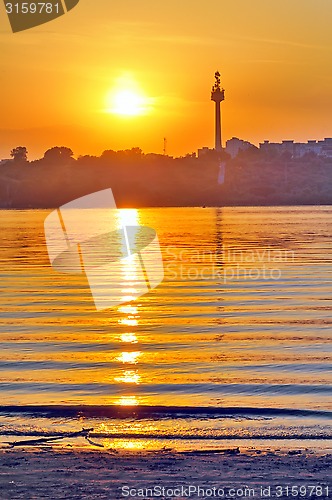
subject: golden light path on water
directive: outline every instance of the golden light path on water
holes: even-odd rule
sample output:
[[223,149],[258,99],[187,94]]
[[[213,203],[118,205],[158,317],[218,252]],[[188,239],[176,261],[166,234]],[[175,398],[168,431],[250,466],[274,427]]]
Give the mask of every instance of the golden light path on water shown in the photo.
[[[132,302],[129,304],[122,305],[117,308],[119,313],[124,316],[117,321],[121,325],[127,326],[132,329],[138,326],[140,317],[138,310],[138,306],[135,305],[135,294],[139,293],[135,287],[138,277],[136,261],[132,258],[128,257],[121,267],[123,287],[121,291],[123,295],[122,298],[123,302]],[[114,382],[129,385],[133,384],[138,385],[141,379],[137,368],[133,369],[128,369],[129,366],[137,364],[143,353],[140,351],[123,351],[117,356],[116,361],[124,365],[121,375],[114,377]],[[104,447],[110,447],[131,450],[147,449],[146,443],[139,440],[130,440],[122,439],[115,442],[104,438],[103,443]],[[119,212],[119,227],[134,226],[139,225],[139,215],[138,210],[132,209],[124,209]],[[129,394],[121,397],[114,403],[120,406],[137,406],[139,403],[137,396]],[[135,344],[139,341],[136,334],[133,330],[129,332],[120,335],[120,343]],[[105,424],[103,429],[107,430],[108,428]]]
[[[135,300],[135,294],[137,295],[138,291],[135,286],[138,279],[137,264],[134,258],[130,257],[123,262],[122,271],[122,282],[125,287],[121,290],[123,294],[122,298],[123,302],[130,302]],[[123,372],[120,376],[115,377],[114,381],[118,383],[139,385],[141,378],[137,369],[128,369],[128,366],[136,364],[143,353],[139,351],[126,352],[124,351],[116,358],[119,363],[123,363],[124,367]],[[118,311],[126,317],[119,319],[119,324],[128,326],[132,328],[138,326],[140,316],[138,312],[138,306],[127,304],[118,307]],[[135,209],[124,209],[119,211],[119,222],[122,227],[139,225],[139,212]],[[117,404],[124,406],[138,405],[138,401],[134,395],[129,395],[119,399]],[[132,331],[121,335],[121,341],[133,344],[138,342],[136,334]],[[123,447],[136,448],[137,443],[128,441],[127,446],[124,442]]]

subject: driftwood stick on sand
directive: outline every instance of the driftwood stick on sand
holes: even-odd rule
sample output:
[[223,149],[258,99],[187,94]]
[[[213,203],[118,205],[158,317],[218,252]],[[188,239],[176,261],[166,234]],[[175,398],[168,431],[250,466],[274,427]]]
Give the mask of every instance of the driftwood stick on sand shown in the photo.
[[97,443],[91,440],[87,434],[85,437],[85,438],[91,445],[99,447],[104,448],[104,445],[100,443]]
[[[66,433],[58,436],[49,437],[34,439],[26,440],[11,442],[6,442],[11,448],[19,446],[32,446],[54,441],[61,439],[79,437],[85,437],[87,440],[90,432],[94,430],[93,428],[89,428],[85,429],[81,429],[83,430],[70,433]],[[98,445],[101,446],[103,445]]]

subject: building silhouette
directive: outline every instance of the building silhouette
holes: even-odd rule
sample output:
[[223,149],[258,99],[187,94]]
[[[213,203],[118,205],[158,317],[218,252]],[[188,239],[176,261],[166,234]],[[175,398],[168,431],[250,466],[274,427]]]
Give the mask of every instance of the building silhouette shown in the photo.
[[245,151],[251,148],[255,148],[258,149],[253,144],[247,141],[245,141],[236,137],[232,137],[234,138],[228,140],[226,143],[226,152],[232,157],[230,158],[235,158],[238,154],[239,152],[244,151]]
[[288,153],[294,158],[299,158],[309,153],[313,153],[320,156],[331,158],[332,156],[332,138],[326,138],[320,141],[313,140],[309,140],[305,143],[297,143],[292,140],[284,140],[280,143],[272,143],[267,140],[259,144],[260,150],[268,154],[274,154],[279,155],[284,153]]

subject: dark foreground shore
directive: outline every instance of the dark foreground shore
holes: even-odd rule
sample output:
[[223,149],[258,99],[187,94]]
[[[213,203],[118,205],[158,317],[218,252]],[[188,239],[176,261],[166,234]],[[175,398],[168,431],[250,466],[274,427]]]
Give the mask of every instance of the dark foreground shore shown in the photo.
[[332,498],[332,480],[330,480],[332,467],[332,454],[303,450],[278,451],[253,449],[245,450],[235,448],[230,450],[185,452],[161,451],[155,452],[127,451],[129,452],[68,450],[54,449],[45,447],[28,451],[6,449],[0,451],[0,492],[1,500],[14,499],[71,499],[115,500],[123,498],[174,498],[178,499],[187,498],[318,498],[323,499]]

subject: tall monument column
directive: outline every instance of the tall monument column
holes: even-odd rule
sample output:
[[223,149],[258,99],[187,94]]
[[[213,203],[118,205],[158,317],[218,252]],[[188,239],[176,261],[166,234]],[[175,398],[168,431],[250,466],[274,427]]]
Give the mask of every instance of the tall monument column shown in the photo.
[[221,108],[220,103],[225,99],[224,94],[224,89],[221,88],[221,83],[219,70],[215,74],[215,83],[213,87],[212,86],[211,100],[215,102],[216,106],[215,119],[215,151],[222,151],[221,123]]

